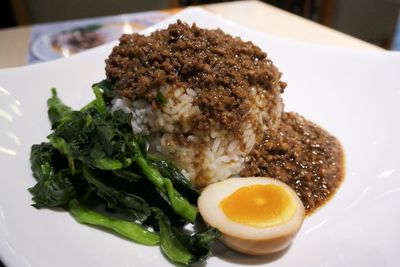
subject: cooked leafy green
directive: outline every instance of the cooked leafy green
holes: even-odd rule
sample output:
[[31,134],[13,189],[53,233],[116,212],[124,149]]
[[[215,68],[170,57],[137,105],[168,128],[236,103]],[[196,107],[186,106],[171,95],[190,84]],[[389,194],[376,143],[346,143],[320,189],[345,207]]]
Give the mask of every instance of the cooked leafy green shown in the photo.
[[196,189],[194,187],[189,180],[185,178],[183,174],[174,166],[166,161],[159,158],[154,155],[148,155],[148,159],[151,163],[155,167],[160,171],[163,176],[170,179],[177,190],[182,193],[182,195],[188,199],[191,204],[196,204],[197,200],[199,196],[199,191]]
[[139,224],[128,221],[117,219],[98,213],[87,208],[80,204],[76,199],[72,199],[69,203],[69,211],[76,220],[81,223],[94,225],[103,227],[114,231],[124,237],[139,243],[147,245],[154,245],[158,244],[160,240],[158,234],[151,232]]
[[48,143],[40,143],[42,144],[32,146],[31,155],[31,159],[33,175],[37,178],[38,182],[35,186],[29,189],[33,196],[34,206],[38,208],[45,207],[57,207],[68,203],[70,199],[74,198],[77,194],[76,188],[75,188],[70,179],[71,175],[68,169],[58,169],[66,164],[62,161],[64,161],[56,149],[55,149]]
[[143,157],[137,148],[137,155],[136,162],[143,172],[146,177],[162,192],[167,194],[169,200],[174,211],[181,216],[194,224],[197,214],[197,208],[190,204],[188,200],[182,197],[180,193],[174,189],[172,183],[168,178],[164,178],[159,171],[155,168]]
[[92,87],[97,87],[101,89],[103,93],[103,97],[106,103],[109,103],[114,96],[114,94],[111,87],[111,82],[108,80],[103,80],[99,82],[92,85]]
[[189,247],[192,254],[195,255],[195,262],[199,262],[204,260],[208,258],[211,254],[211,250],[214,243],[221,235],[221,233],[218,229],[214,228],[209,228],[205,230],[197,233],[190,238]]
[[95,190],[99,196],[106,200],[108,207],[125,213],[131,216],[135,220],[144,221],[151,215],[150,207],[145,200],[138,196],[134,194],[129,193],[122,190],[118,190],[101,182],[94,173],[94,171],[84,166],[83,169],[83,175],[87,181]]
[[[32,194],[33,205],[38,208],[46,208],[62,207],[67,209],[78,222],[104,227],[134,241],[149,245],[160,243],[162,250],[169,259],[177,263],[188,264],[203,260],[209,256],[213,244],[219,233],[216,229],[207,227],[205,231],[192,234],[179,230],[186,223],[196,223],[197,213],[196,203],[199,193],[177,168],[166,161],[148,153],[148,143],[145,135],[134,135],[131,128],[132,115],[119,110],[111,112],[110,104],[113,96],[109,81],[105,80],[92,86],[96,98],[79,110],[74,110],[67,106],[58,98],[56,91],[53,87],[51,98],[47,101],[49,118],[52,130],[47,142],[32,146],[31,153],[32,172],[38,181],[36,185],[29,189]],[[107,207],[106,213],[102,214],[88,208],[88,203]],[[166,102],[161,92],[158,96],[161,105]],[[122,216],[127,219],[116,219],[115,215]],[[151,227],[155,232],[148,231]]]
[[76,197],[77,193],[73,185],[68,177],[69,170],[64,170],[59,172],[55,174],[53,169],[49,163],[44,163],[46,164],[41,165],[41,177],[37,184],[29,189],[33,196],[32,200],[35,202],[34,206],[38,208],[45,207],[55,207],[63,205],[68,203],[70,199]]
[[176,262],[187,265],[201,261],[207,258],[211,253],[211,249],[216,239],[220,237],[220,232],[214,228],[210,228],[204,231],[195,234],[191,236],[188,236],[183,233],[178,231],[175,227],[172,226],[167,216],[165,216],[159,209],[152,209],[158,222],[160,231],[160,244],[163,251],[170,259]]
[[136,173],[132,170],[129,170],[128,168],[121,170],[118,170],[112,171],[112,173],[120,178],[122,178],[128,181],[132,182],[136,182],[143,178],[142,177],[142,176]]
[[52,128],[55,128],[58,122],[62,118],[72,111],[73,110],[69,107],[63,104],[61,100],[58,98],[57,93],[55,88],[51,88],[52,97],[47,101],[48,109],[48,114],[50,122],[51,122]]
[[160,243],[162,250],[172,261],[188,265],[193,261],[192,255],[189,250],[173,231],[168,218],[159,210],[155,210],[156,218],[158,221],[160,232]]

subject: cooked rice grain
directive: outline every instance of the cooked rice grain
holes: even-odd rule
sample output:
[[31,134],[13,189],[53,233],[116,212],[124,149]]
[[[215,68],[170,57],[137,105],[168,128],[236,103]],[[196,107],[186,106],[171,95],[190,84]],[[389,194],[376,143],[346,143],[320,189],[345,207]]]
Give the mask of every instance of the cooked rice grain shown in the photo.
[[[275,94],[273,101],[264,95],[261,88],[251,88],[251,99],[247,99],[251,107],[248,113],[243,118],[238,134],[233,134],[220,127],[211,128],[207,131],[196,130],[191,123],[191,117],[201,112],[200,108],[193,103],[198,93],[189,88],[163,88],[159,91],[167,98],[167,104],[154,109],[151,104],[142,99],[133,101],[126,98],[115,98],[112,102],[112,112],[119,109],[132,114],[132,129],[135,134],[144,133],[149,135],[150,150],[160,153],[177,166],[183,170],[184,175],[200,188],[217,181],[223,180],[240,172],[244,165],[244,160],[267,127],[273,127],[279,120],[283,105],[279,93]],[[276,91],[281,90],[276,87]]]

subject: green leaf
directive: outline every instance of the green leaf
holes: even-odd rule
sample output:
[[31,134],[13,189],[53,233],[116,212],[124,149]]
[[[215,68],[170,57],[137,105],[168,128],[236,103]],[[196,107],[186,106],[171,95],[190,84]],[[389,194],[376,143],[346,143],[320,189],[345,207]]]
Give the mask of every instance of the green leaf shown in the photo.
[[105,102],[103,98],[102,92],[101,92],[99,87],[95,85],[92,88],[96,98],[94,102],[97,109],[101,114],[104,114],[106,111],[106,107]]
[[118,112],[105,114],[104,116],[98,113],[97,109],[92,108],[85,112],[74,111],[65,117],[49,137],[51,143],[69,158],[72,164],[72,159],[80,160],[90,166],[106,170],[115,170],[129,166],[136,153],[130,150],[126,140],[132,139],[133,135],[128,123],[129,117],[125,116]]
[[119,177],[125,179],[127,181],[132,182],[136,182],[143,178],[142,177],[142,176],[136,173],[131,170],[123,169],[125,170],[117,170],[113,171],[113,175],[114,174]]
[[73,158],[77,158],[80,155],[89,153],[89,150],[87,149],[87,145],[91,145],[92,140],[91,135],[94,131],[93,117],[89,114],[87,115],[78,111],[74,111],[67,115],[62,120],[48,137],[53,146],[55,147],[63,153],[67,155],[71,155]]
[[49,163],[41,164],[41,176],[39,180],[34,187],[28,189],[33,196],[32,200],[36,203],[32,205],[37,208],[48,207],[54,207],[61,206],[68,203],[72,198],[76,197],[77,193],[76,190],[71,182],[68,177],[69,173],[68,169],[63,170],[59,172],[55,175],[53,169]]
[[167,257],[171,260],[175,262],[183,264],[188,265],[193,261],[193,257],[187,247],[183,244],[175,233],[172,229],[169,219],[163,214],[161,210],[157,209],[152,209],[155,214],[155,218],[157,219],[160,231],[160,243],[162,250]]
[[165,105],[167,104],[167,100],[163,94],[161,93],[163,92],[158,91],[156,94],[156,99],[157,103],[161,105]]
[[70,179],[72,177],[69,170],[66,167],[68,166],[67,161],[50,143],[40,143],[42,144],[32,146],[30,159],[31,161],[31,167],[33,174],[38,180],[37,184],[33,187],[28,189],[32,194],[33,196],[32,200],[35,202],[34,206],[38,208],[43,207],[53,207],[60,206],[67,203],[69,200],[77,194],[76,190]]
[[154,208],[152,209],[154,216],[158,222],[160,231],[160,242],[162,250],[168,258],[175,262],[187,265],[203,261],[209,257],[214,243],[220,236],[220,232],[215,228],[207,228],[206,230],[198,232],[191,236],[186,232],[180,232],[172,226],[167,216],[165,216],[161,210]]
[[70,152],[67,144],[63,138],[58,137],[54,136],[56,137],[50,137],[50,143],[56,148],[63,153],[64,153],[68,161],[70,172],[71,175],[75,175],[76,172],[74,159],[73,158]]
[[83,165],[83,173],[85,178],[89,184],[93,186],[97,194],[105,200],[106,200],[108,207],[122,212],[142,222],[146,220],[151,214],[150,207],[146,201],[137,195],[126,192],[107,185],[103,182],[97,177],[97,172]]
[[[57,157],[59,158],[60,153],[49,143],[42,142],[41,144],[37,144],[32,146],[31,149],[30,159],[31,163],[31,169],[33,173],[34,177],[35,177],[39,180],[40,179],[44,176],[42,166],[43,165],[47,163],[51,165],[52,165],[53,157]],[[62,161],[62,159],[59,160]]]
[[47,103],[48,109],[48,116],[51,123],[52,128],[55,128],[57,124],[61,119],[69,114],[72,110],[71,108],[62,103],[62,101],[58,98],[56,88],[51,88],[52,97],[48,99]]
[[112,85],[110,81],[108,80],[101,80],[103,81],[93,84],[92,87],[94,87],[95,86],[99,88],[103,91],[103,97],[104,97],[106,102],[109,102],[115,95],[112,89]]
[[209,228],[204,231],[200,232],[197,233],[190,238],[190,242],[189,244],[190,250],[195,256],[196,254],[196,262],[202,261],[208,258],[211,254],[211,252],[213,245],[217,239],[221,236],[221,234],[219,230],[215,228]]

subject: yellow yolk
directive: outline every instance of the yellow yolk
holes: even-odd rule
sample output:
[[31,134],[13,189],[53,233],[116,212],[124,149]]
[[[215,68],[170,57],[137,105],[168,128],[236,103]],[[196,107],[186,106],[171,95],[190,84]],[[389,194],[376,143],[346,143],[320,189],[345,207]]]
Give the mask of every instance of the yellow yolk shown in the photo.
[[226,216],[232,221],[254,227],[269,227],[284,223],[291,219],[295,213],[296,209],[296,205],[287,191],[283,187],[272,184],[268,184],[264,185],[253,185],[240,188],[224,199],[220,203],[220,207]]

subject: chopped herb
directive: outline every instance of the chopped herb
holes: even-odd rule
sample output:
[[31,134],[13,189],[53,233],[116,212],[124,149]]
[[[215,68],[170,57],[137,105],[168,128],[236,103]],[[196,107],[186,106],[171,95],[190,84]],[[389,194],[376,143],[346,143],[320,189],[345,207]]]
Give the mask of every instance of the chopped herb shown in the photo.
[[167,100],[163,94],[159,91],[156,94],[156,99],[157,103],[161,105],[165,105],[167,104]]

